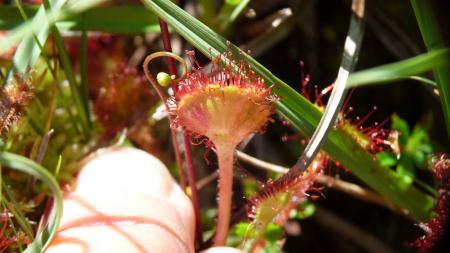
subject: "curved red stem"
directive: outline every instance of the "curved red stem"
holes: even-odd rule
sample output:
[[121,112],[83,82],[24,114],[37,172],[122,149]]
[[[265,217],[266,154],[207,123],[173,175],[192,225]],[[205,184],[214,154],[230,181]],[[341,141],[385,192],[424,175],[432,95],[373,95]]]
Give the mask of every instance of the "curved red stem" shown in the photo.
[[[200,208],[197,188],[196,187],[196,173],[195,166],[193,161],[191,148],[190,143],[190,139],[184,130],[183,132],[183,140],[187,172],[188,176],[188,180],[192,195],[191,194],[191,199],[193,203],[196,222],[196,248],[199,248],[203,241],[202,234],[202,230],[200,218]],[[159,22],[165,51],[171,52],[172,50],[170,42],[170,35],[168,31],[168,27],[166,22],[159,18]],[[170,75],[176,75],[176,68],[173,59],[168,58],[168,67]],[[175,84],[173,89],[176,89]]]

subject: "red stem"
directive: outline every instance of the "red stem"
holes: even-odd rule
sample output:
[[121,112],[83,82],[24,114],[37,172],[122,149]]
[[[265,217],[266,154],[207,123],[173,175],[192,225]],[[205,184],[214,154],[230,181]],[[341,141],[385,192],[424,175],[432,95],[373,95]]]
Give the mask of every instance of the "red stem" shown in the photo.
[[[177,164],[180,180],[180,184],[184,192],[186,189],[186,183],[185,174],[183,168],[177,137],[177,130],[171,127],[170,126],[172,143],[174,149],[175,157]],[[167,112],[169,110],[167,104],[167,97],[164,90],[162,88],[157,82],[149,71],[148,66],[152,59],[148,57],[144,60],[143,66],[145,75],[147,79],[152,85],[156,91],[161,100],[164,104]],[[168,119],[169,121],[169,125],[173,125],[173,120],[169,115]]]
[[217,228],[214,240],[214,246],[225,246],[228,235],[232,206],[232,196],[233,174],[233,160],[235,145],[231,145],[228,143],[220,143],[214,142],[215,145],[218,159],[219,167],[219,182],[218,189],[219,187],[218,212]]
[[[196,243],[196,248],[199,248],[203,242],[202,234],[203,234],[200,217],[200,209],[198,193],[196,186],[196,171],[192,156],[189,136],[183,130],[183,141],[185,153],[186,166],[187,170],[188,177],[188,181],[191,191],[191,200],[193,203],[195,217],[196,229],[195,231],[196,235],[195,239]],[[166,22],[159,18],[158,18],[163,41],[164,50],[168,52],[172,52],[170,40],[170,35],[168,31],[168,27]],[[172,58],[168,58],[168,67],[170,75],[176,75],[176,69],[174,60]],[[171,87],[176,91],[176,86]]]
[[192,153],[190,145],[189,146],[190,141],[190,137],[183,131],[183,139],[185,151],[185,155],[186,165],[188,172],[188,181],[191,191],[191,198],[193,205],[194,209],[195,221],[196,226],[195,231],[196,237],[195,235],[196,247],[197,249],[202,245],[203,241],[203,233],[201,221],[200,216],[200,207],[197,187],[196,186],[196,172],[192,157]]
[[[170,40],[170,36],[167,23],[160,18],[158,18],[159,23],[162,37],[164,50],[168,52],[172,52],[171,44]],[[167,62],[168,68],[170,75],[176,75],[176,69],[174,59],[167,57]]]
[[[186,189],[186,181],[184,173],[182,161],[178,143],[177,138],[177,133],[176,129],[172,128],[171,129],[171,135],[172,143],[174,150],[175,158],[177,163],[179,178],[180,176],[180,184],[184,192]],[[169,120],[169,124],[172,124],[171,121],[172,120]]]

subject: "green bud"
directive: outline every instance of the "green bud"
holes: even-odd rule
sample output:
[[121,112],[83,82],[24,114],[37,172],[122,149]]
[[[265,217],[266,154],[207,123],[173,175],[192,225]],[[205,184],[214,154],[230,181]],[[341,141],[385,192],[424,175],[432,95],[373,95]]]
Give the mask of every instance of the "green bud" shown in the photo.
[[172,80],[170,75],[164,72],[159,72],[157,75],[157,81],[161,86],[166,87],[170,85]]

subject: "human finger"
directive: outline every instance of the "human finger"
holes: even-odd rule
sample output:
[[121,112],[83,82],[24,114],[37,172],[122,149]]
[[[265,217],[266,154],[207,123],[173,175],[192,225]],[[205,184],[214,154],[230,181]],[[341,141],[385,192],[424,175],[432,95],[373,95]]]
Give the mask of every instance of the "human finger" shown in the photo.
[[108,151],[91,160],[81,169],[76,187],[73,192],[66,194],[64,202],[64,212],[59,232],[46,253],[105,252],[111,253],[120,252],[162,252],[172,252],[189,253],[194,252],[194,217],[191,202],[175,182],[164,165],[156,158],[140,150],[129,148],[121,148]]

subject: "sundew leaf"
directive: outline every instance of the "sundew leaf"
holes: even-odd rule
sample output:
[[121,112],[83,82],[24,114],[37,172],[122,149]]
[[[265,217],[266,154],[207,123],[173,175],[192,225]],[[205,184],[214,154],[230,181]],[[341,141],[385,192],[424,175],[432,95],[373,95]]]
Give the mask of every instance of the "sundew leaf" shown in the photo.
[[[329,137],[323,149],[336,160],[349,169],[363,181],[399,206],[410,211],[411,216],[419,220],[427,220],[430,216],[434,203],[434,199],[411,185],[406,186],[402,184],[394,171],[380,165],[374,157],[355,142],[353,138],[339,129],[330,131]],[[219,35],[171,2],[162,0],[142,0],[147,7],[164,20],[176,31],[206,56],[213,58],[217,57],[220,53],[230,50],[237,56],[241,50],[233,44],[227,45],[227,40]],[[321,111],[315,106],[250,56],[242,52],[242,57],[251,65],[255,72],[265,79],[268,84],[275,84],[274,91],[281,99],[277,104],[277,111],[292,123],[294,127],[306,136],[311,136],[322,115]]]
[[37,235],[35,239],[24,252],[27,253],[39,253],[45,250],[54,236],[55,236],[61,220],[63,207],[62,202],[62,194],[58,184],[54,177],[44,168],[42,166],[27,158],[19,155],[7,152],[0,152],[0,164],[9,168],[26,173],[37,178],[38,179],[43,181],[50,189],[53,193],[54,201],[54,209],[50,216],[47,226],[41,233]]

